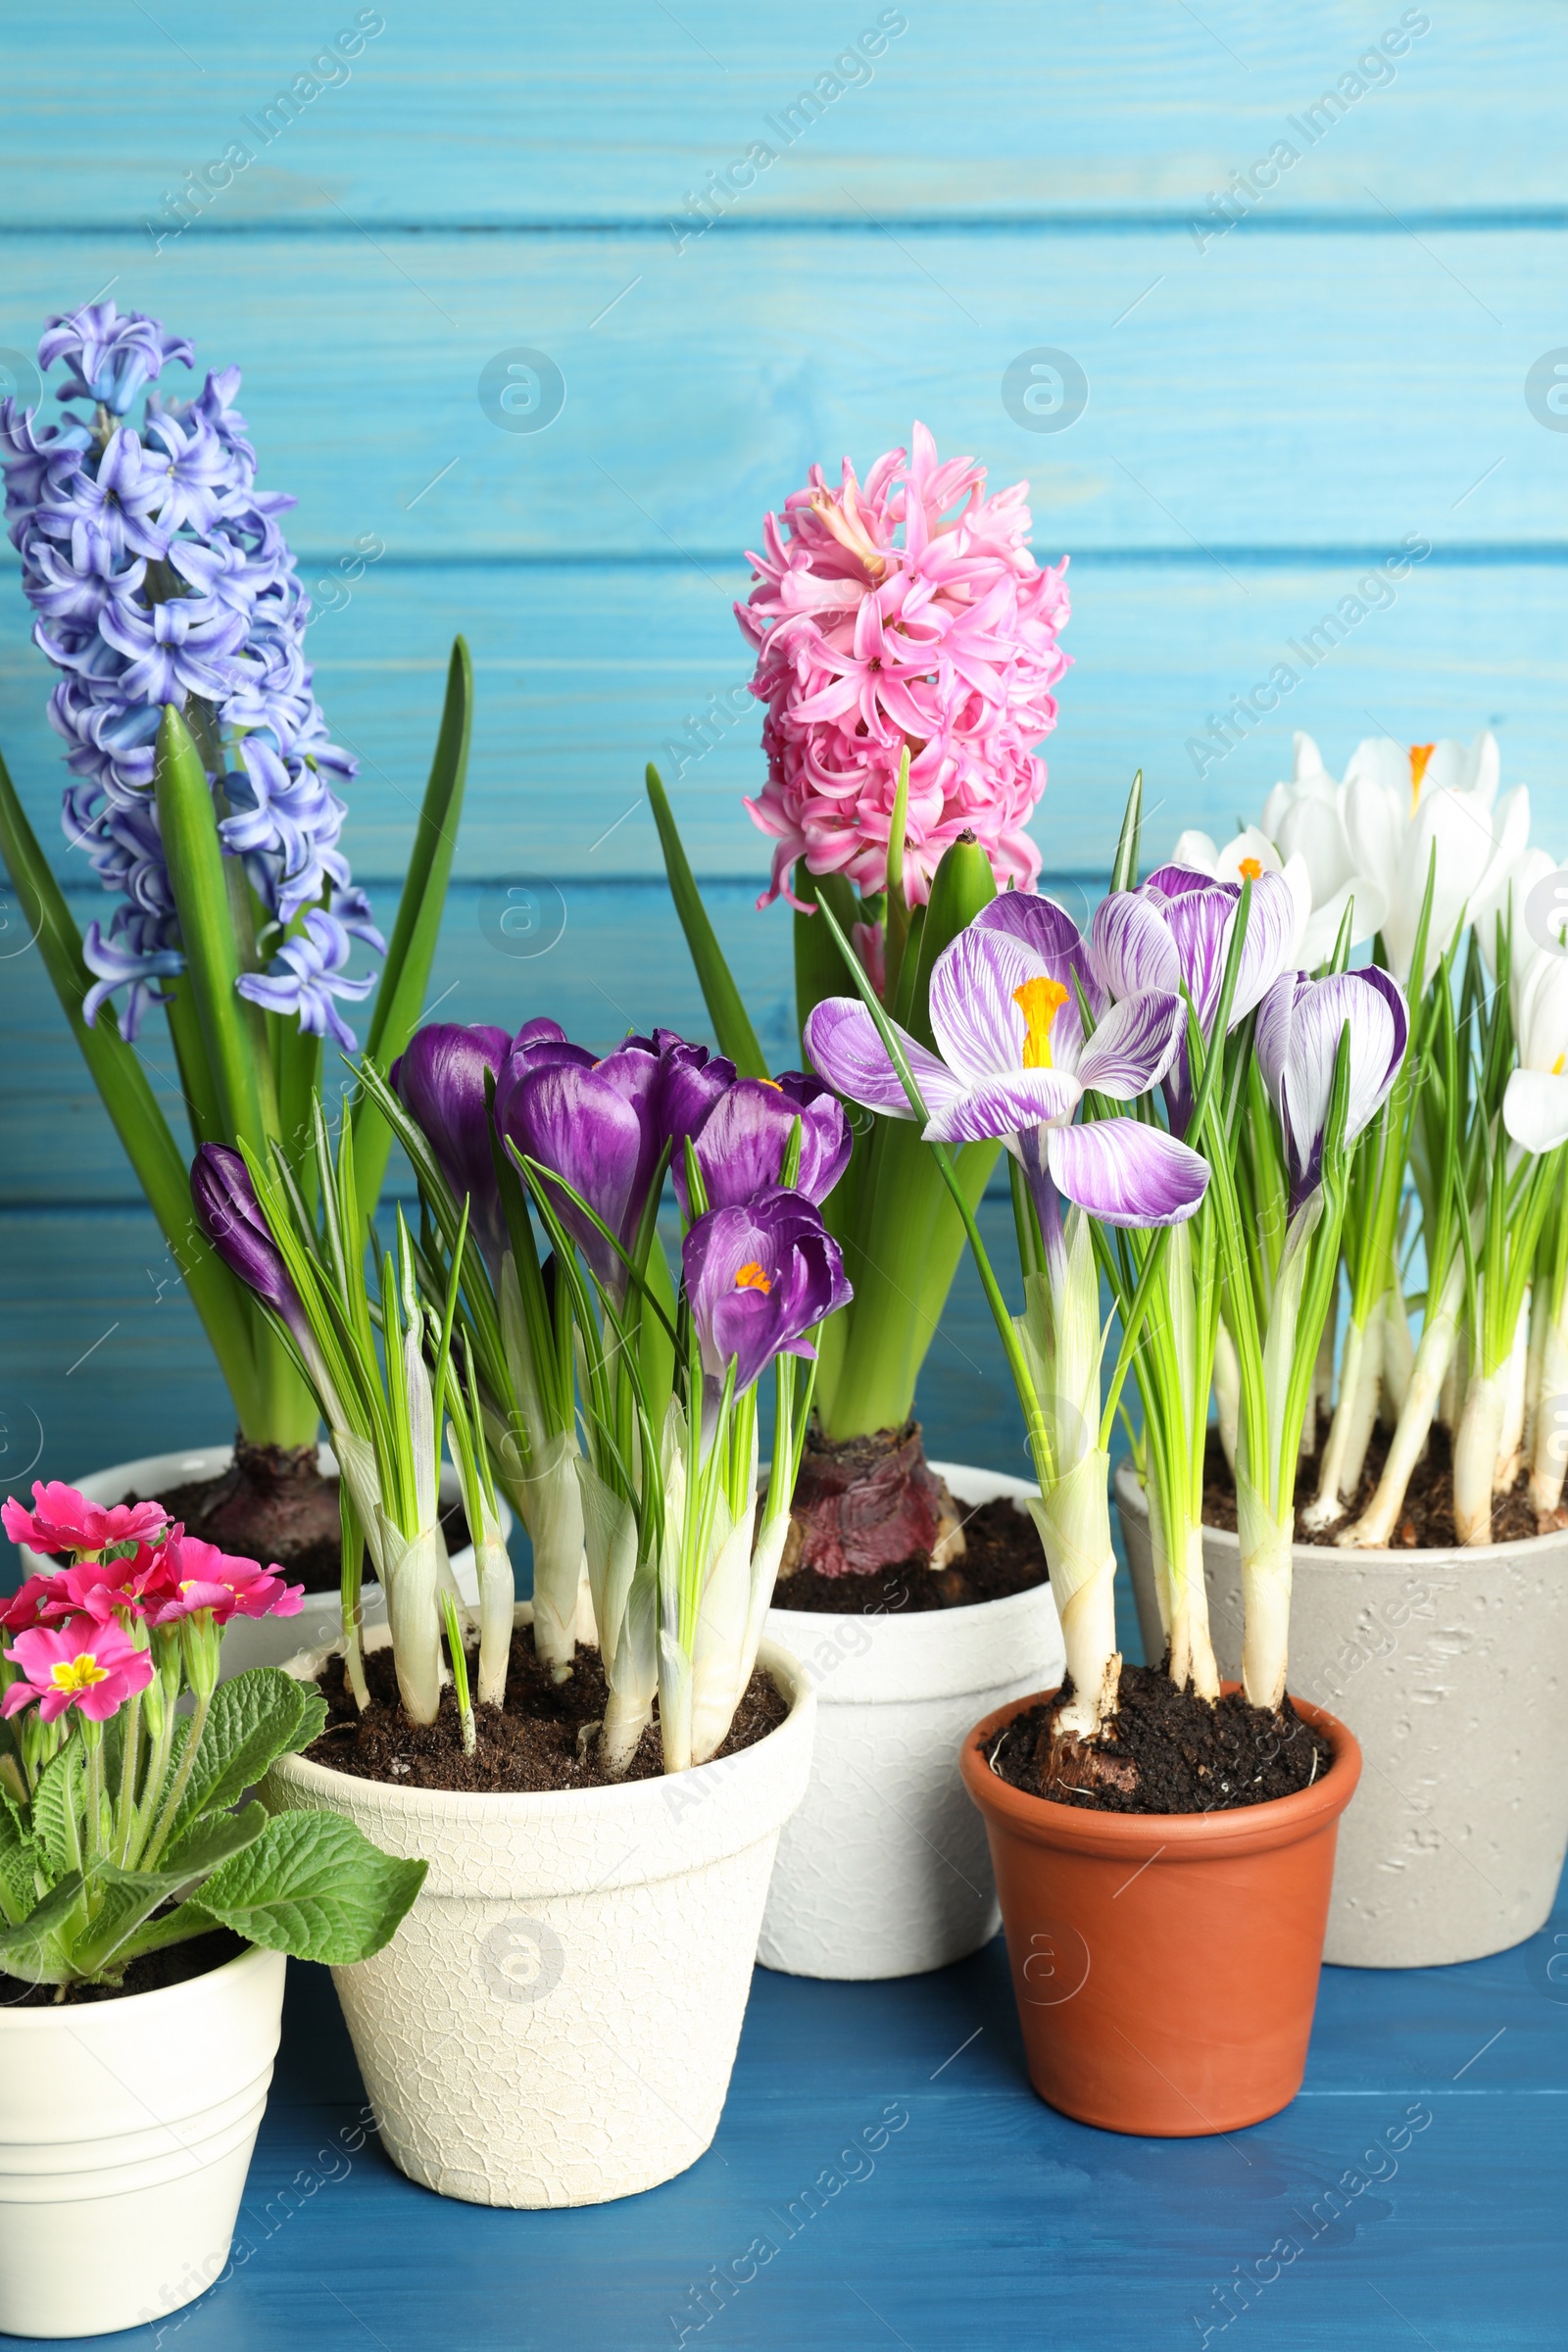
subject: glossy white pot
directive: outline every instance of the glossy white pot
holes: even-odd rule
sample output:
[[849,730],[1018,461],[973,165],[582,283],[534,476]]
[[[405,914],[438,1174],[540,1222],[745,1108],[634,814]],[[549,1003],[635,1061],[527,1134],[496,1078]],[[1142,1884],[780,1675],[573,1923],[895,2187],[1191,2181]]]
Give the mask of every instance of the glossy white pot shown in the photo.
[[[806,1789],[815,1713],[810,1685],[787,1653],[764,1639],[758,1661],[791,1702],[786,1722],[753,1747],[681,1775],[576,1791],[506,1794],[448,1793],[361,1780],[292,1756],[273,1767],[261,1791],[272,1808],[322,1808],[346,1815],[385,1851],[430,1861],[430,1874],[395,1939],[374,1958],[332,1972],[384,2147],[408,2177],[442,2194],[485,2205],[530,2208],[593,2204],[649,2189],[684,2171],[710,2145],[729,2085],[778,1832]],[[318,1671],[321,1655],[297,1662],[295,1671]]]
[[278,2044],[286,1961],[283,1954],[254,1947],[216,1971],[169,1988],[91,2004],[0,2010],[0,2331],[29,2337],[75,2337],[130,2328],[182,2307],[215,2283],[225,2263]]
[[[967,1955],[995,1936],[1001,1921],[983,1820],[962,1789],[957,1755],[972,1723],[1013,1698],[1055,1686],[1065,1668],[1060,1628],[1048,1583],[1024,1592],[965,1607],[912,1613],[854,1616],[772,1608],[768,1635],[802,1659],[815,1687],[818,1712],[815,1752],[805,1801],[782,1832],[758,1952],[764,1965],[787,1973],[835,1980],[882,1979],[927,1972]],[[1036,1490],[1023,1480],[959,1464],[932,1462],[958,1501],[971,1506],[1006,1495],[1017,1502]]]
[[[1363,1752],[1361,1784],[1340,1826],[1325,1959],[1344,1966],[1419,1967],[1486,1957],[1535,1935],[1550,1914],[1568,1843],[1568,1531],[1528,1541],[1442,1551],[1294,1546],[1289,1686],[1291,1693],[1330,1709],[1354,1733]],[[1215,1653],[1223,1677],[1240,1677],[1242,1625],[1240,1547],[1236,1535],[1204,1528],[1205,1574]],[[1149,1658],[1163,1652],[1144,1491],[1127,1463],[1117,1469],[1116,1497]]]
[[[253,1666],[280,1664],[303,1648],[332,1642],[340,1627],[339,1592],[334,1589],[306,1594],[300,1615],[288,1619],[233,1620],[223,1634],[221,1676],[225,1680]],[[71,1482],[92,1501],[110,1505],[135,1494],[145,1498],[161,1498],[161,1492],[220,1475],[232,1461],[232,1446],[218,1446],[145,1457],[85,1475]],[[477,1606],[477,1578],[470,1544],[451,1556],[455,1577],[466,1602]],[[362,1588],[366,1624],[384,1622],[386,1604],[378,1584],[371,1578]],[[451,1465],[443,1468],[440,1491],[443,1509],[461,1500],[461,1482]],[[55,1564],[24,1545],[20,1547],[24,1574],[47,1570]],[[318,1463],[323,1475],[336,1475],[337,1462],[328,1445],[318,1447]],[[500,1505],[503,1534],[510,1536],[514,1517],[504,1499]]]

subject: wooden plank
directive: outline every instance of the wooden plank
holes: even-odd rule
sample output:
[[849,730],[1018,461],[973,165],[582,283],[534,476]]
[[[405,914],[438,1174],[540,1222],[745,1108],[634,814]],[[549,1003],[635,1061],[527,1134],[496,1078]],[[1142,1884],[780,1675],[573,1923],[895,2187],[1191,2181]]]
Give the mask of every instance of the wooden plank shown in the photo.
[[[662,874],[656,834],[643,803],[644,762],[660,762],[698,873],[765,885],[768,849],[742,805],[763,782],[758,708],[745,691],[750,663],[729,607],[745,576],[732,570],[716,588],[698,574],[620,564],[548,569],[385,565],[368,575],[349,608],[312,624],[318,692],[333,731],[361,757],[344,845],[389,920],[439,714],[447,647],[460,626],[474,649],[477,686],[473,749],[457,873],[475,884],[547,877],[561,884]],[[1144,766],[1159,826],[1230,828],[1238,812],[1255,815],[1272,781],[1290,769],[1292,728],[1313,732],[1336,773],[1361,737],[1388,730],[1406,742],[1498,727],[1506,781],[1531,786],[1539,839],[1568,849],[1568,806],[1560,755],[1568,565],[1414,564],[1405,579],[1364,592],[1365,614],[1313,668],[1306,639],[1369,574],[1362,562],[1214,564],[1200,556],[1164,564],[1074,561],[1057,729],[1042,745],[1051,780],[1033,824],[1050,871],[1104,873],[1132,770]],[[0,666],[0,740],[35,825],[67,882],[81,882],[84,859],[57,832],[62,750],[43,715],[52,673],[12,623]],[[1298,682],[1243,733],[1233,710],[1284,663]],[[0,932],[0,1012],[20,1000]],[[640,944],[621,967],[647,1004],[647,968]],[[1228,713],[1239,740],[1223,758],[1208,725]],[[88,876],[82,919],[102,909]]]
[[[573,2211],[505,2214],[438,2199],[403,2180],[366,2130],[364,2093],[327,1971],[290,1963],[282,2047],[240,2218],[232,2275],[165,2328],[183,2352],[351,2352],[372,2338],[394,2352],[453,2342],[467,2352],[561,2352],[590,2342],[644,2352],[684,2345],[833,2346],[836,2352],[990,2352],[1012,2341],[1106,2352],[1221,2342],[1225,2313],[1258,2312],[1242,2339],[1310,2352],[1396,2352],[1420,2341],[1461,2352],[1558,2352],[1567,2275],[1559,2224],[1564,2187],[1562,2010],[1544,1974],[1568,1923],[1562,1903],[1544,1933],[1497,1960],[1425,1973],[1325,1970],[1304,2090],[1281,2117],[1230,2137],[1160,2142],[1102,2133],[1055,2115],[1027,2086],[1002,1939],[956,1968],[888,1984],[836,1985],[756,1971],[731,2091],[711,2152],[652,2195]],[[1215,2296],[1242,2269],[1270,2282],[1225,2305]],[[1403,2152],[1358,2171],[1363,2152],[1392,2129]],[[1281,2237],[1297,2249],[1287,2266],[1265,2260]],[[743,2260],[759,2236],[773,2250],[759,2264]],[[713,2296],[717,2272],[746,2282]],[[1359,2192],[1324,2200],[1349,2175]]]
[[[810,463],[868,462],[924,418],[946,451],[976,451],[1001,484],[1030,478],[1043,550],[1388,547],[1416,527],[1447,545],[1561,545],[1564,441],[1525,406],[1526,370],[1563,341],[1557,294],[1568,245],[1563,231],[1426,228],[1415,238],[1385,219],[1376,236],[1235,234],[1200,254],[1183,228],[1065,236],[1035,226],[974,231],[717,233],[687,251],[625,234],[384,234],[306,245],[274,234],[189,242],[153,260],[105,235],[13,239],[0,303],[0,347],[32,348],[43,318],[114,282],[115,299],[151,308],[194,337],[203,366],[239,361],[265,483],[300,497],[290,534],[319,567],[377,538],[393,557],[637,557],[698,565],[717,587]],[[542,349],[563,374],[564,406],[546,430],[500,430],[479,404],[485,365],[515,348]],[[1064,349],[1087,375],[1088,407],[1064,431],[1039,432],[1004,405],[1004,373],[1019,354]]]
[[[237,140],[254,156],[207,207],[213,228],[407,223],[662,220],[696,188],[760,141],[778,153],[736,203],[744,218],[854,218],[859,204],[885,215],[1165,216],[1185,220],[1212,189],[1283,141],[1303,151],[1264,205],[1269,214],[1367,211],[1366,181],[1415,207],[1563,205],[1568,197],[1557,128],[1564,88],[1564,29],[1550,0],[1515,0],[1500,40],[1495,11],[1468,0],[1430,13],[1348,0],[1306,11],[1267,11],[1247,0],[1213,0],[1200,14],[1147,0],[1091,10],[1059,0],[992,0],[981,16],[945,0],[906,11],[802,0],[782,18],[693,0],[674,16],[624,0],[521,20],[500,0],[479,0],[427,21],[394,9],[347,68],[324,63],[314,91],[311,61],[367,13],[283,0],[259,16],[218,16],[191,0],[168,0],[155,21],[94,0],[74,13],[70,84],[47,18],[11,28],[0,160],[5,218],[36,225],[123,223],[143,238],[142,221]],[[1290,122],[1349,76],[1369,85],[1314,147]],[[1355,64],[1413,16],[1430,26],[1382,72]],[[881,54],[852,62],[857,35],[903,17]],[[788,119],[802,91],[821,99],[820,119]],[[294,90],[298,119],[263,112]]]

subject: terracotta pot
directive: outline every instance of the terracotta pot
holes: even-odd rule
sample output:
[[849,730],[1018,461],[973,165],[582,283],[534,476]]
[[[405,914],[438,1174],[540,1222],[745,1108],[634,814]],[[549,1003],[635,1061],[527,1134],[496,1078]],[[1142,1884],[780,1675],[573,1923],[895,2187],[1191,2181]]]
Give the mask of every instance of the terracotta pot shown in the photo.
[[[1290,1688],[1337,1710],[1364,1748],[1364,1785],[1340,1843],[1324,1956],[1333,1965],[1423,1967],[1491,1956],[1536,1934],[1551,1914],[1568,1839],[1568,1530],[1525,1541],[1463,1548],[1361,1550],[1297,1544],[1293,1555]],[[1240,1546],[1235,1534],[1204,1528],[1204,1565],[1214,1650],[1222,1675],[1240,1674],[1242,1632]],[[1115,1494],[1149,1658],[1161,1654],[1146,1501],[1136,1476],[1123,1464]]]
[[1044,1694],[1012,1701],[987,1717],[965,1740],[959,1763],[964,1785],[986,1821],[1032,2085],[1048,2103],[1077,2120],[1125,2133],[1193,2137],[1250,2127],[1286,2107],[1301,2082],[1315,2003],[1339,1820],[1358,1782],[1361,1754],[1352,1734],[1325,1711],[1298,1701],[1298,1711],[1331,1740],[1334,1761],[1315,1787],[1251,1807],[1200,1815],[1124,1815],[1082,1810],[1018,1791],[992,1773],[987,1759],[1001,1730]]
[[[290,1618],[233,1619],[223,1635],[221,1680],[254,1666],[280,1665],[302,1648],[329,1642],[340,1629],[340,1596],[336,1587],[306,1594],[300,1615]],[[135,1494],[151,1497],[193,1481],[218,1477],[233,1460],[231,1445],[192,1448],[136,1459],[79,1477],[72,1483],[92,1501],[112,1505]],[[452,1555],[453,1572],[466,1602],[477,1606],[477,1572],[470,1544]],[[378,1583],[369,1576],[362,1588],[366,1625],[385,1622],[385,1604]],[[461,1500],[461,1480],[450,1464],[442,1469],[440,1493],[443,1511]],[[24,1574],[47,1571],[55,1564],[23,1544],[20,1549]],[[318,1465],[323,1475],[336,1475],[337,1463],[329,1446],[318,1447]],[[514,1515],[503,1497],[499,1504],[503,1535],[511,1536]]]
[[[977,1713],[1059,1678],[1064,1665],[1059,1623],[1048,1582],[1020,1593],[949,1610],[860,1616],[771,1608],[767,1635],[801,1659],[817,1692],[817,1736],[805,1801],[781,1831],[758,1956],[771,1970],[830,1980],[887,1979],[943,1968],[992,1939],[1001,1921],[982,1828],[964,1797],[955,1763],[958,1743]],[[1033,1488],[1021,1479],[940,1460],[931,1465],[965,1506],[1008,1495],[1020,1510]]]

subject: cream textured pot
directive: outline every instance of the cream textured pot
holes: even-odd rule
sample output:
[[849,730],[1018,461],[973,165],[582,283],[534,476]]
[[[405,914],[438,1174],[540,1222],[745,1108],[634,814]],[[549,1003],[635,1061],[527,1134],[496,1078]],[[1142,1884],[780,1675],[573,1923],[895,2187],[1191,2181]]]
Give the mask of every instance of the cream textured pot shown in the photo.
[[279,2040],[285,1965],[283,1954],[254,1947],[220,1968],[175,1986],[92,2004],[0,2009],[0,2331],[29,2337],[75,2337],[130,2328],[182,2307],[215,2283],[226,2259]]
[[[250,1667],[280,1664],[303,1648],[330,1642],[339,1631],[340,1593],[334,1589],[306,1594],[300,1615],[288,1619],[233,1620],[224,1632],[221,1678],[225,1680]],[[91,1501],[112,1505],[136,1493],[146,1498],[161,1498],[161,1491],[219,1475],[232,1460],[232,1446],[194,1448],[145,1457],[89,1474],[73,1482]],[[452,1555],[452,1568],[466,1601],[477,1607],[477,1580],[471,1544]],[[367,1625],[384,1621],[384,1598],[376,1581],[368,1578],[362,1591]],[[461,1500],[461,1483],[456,1471],[447,1465],[442,1472],[440,1493],[443,1510]],[[24,1545],[20,1547],[24,1574],[48,1570],[55,1564]],[[338,1464],[328,1445],[318,1447],[318,1463],[323,1474],[336,1474]],[[500,1506],[503,1534],[510,1536],[514,1517],[503,1499]]]
[[[1059,1684],[1065,1663],[1056,1610],[1047,1582],[1021,1593],[970,1606],[914,1613],[855,1616],[772,1608],[768,1634],[802,1659],[815,1687],[818,1711],[816,1745],[806,1800],[782,1832],[758,1952],[765,1966],[793,1974],[836,1980],[892,1978],[934,1970],[972,1952],[996,1935],[1001,1919],[983,1820],[963,1791],[957,1765],[962,1739],[974,1722],[1009,1700]],[[971,1506],[1006,1495],[1018,1502],[1036,1490],[1023,1480],[956,1464],[933,1462],[958,1501]]]
[[[1486,1957],[1536,1934],[1550,1913],[1568,1842],[1568,1531],[1523,1542],[1449,1550],[1359,1550],[1295,1545],[1288,1685],[1293,1694],[1331,1709],[1354,1732],[1365,1761],[1359,1789],[1342,1822],[1324,1958],[1339,1965],[1411,1968]],[[1214,1645],[1222,1677],[1239,1677],[1241,1648],[1240,1550],[1237,1536],[1204,1528],[1204,1560]],[[1116,1496],[1149,1658],[1162,1652],[1144,1492],[1128,1464],[1117,1469]]]
[[[403,2172],[439,2193],[486,2205],[529,2208],[595,2204],[651,2188],[684,2171],[710,2145],[730,2081],[778,1832],[806,1789],[815,1711],[810,1685],[788,1654],[764,1639],[758,1660],[791,1703],[787,1721],[755,1746],[674,1777],[553,1793],[477,1794],[398,1788],[287,1757],[272,1768],[261,1791],[271,1808],[321,1808],[347,1815],[383,1850],[431,1862],[425,1884],[393,1941],[375,1957],[332,1972],[384,2146]],[[321,1656],[297,1661],[295,1671],[318,1671]]]

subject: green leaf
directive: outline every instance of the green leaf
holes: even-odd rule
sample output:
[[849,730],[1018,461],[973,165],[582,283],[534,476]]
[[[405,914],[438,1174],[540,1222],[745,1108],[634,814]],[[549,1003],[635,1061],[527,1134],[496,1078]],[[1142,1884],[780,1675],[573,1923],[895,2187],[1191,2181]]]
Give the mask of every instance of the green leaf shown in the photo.
[[79,1826],[83,1802],[82,1782],[83,1751],[79,1740],[72,1740],[44,1768],[36,1784],[31,1810],[32,1831],[51,1876],[57,1878],[80,1868]]
[[928,1002],[931,971],[939,956],[997,895],[995,877],[988,854],[977,841],[959,839],[949,846],[935,873],[920,937],[914,987],[905,999],[900,1020],[918,1041],[935,1051],[935,1040],[929,1022]]
[[201,1890],[201,1909],[251,1941],[306,1959],[343,1966],[368,1957],[388,1942],[416,1896],[428,1869],[427,1862],[399,1860],[383,1854],[348,1820],[323,1812],[290,1812],[275,1816],[250,1847],[218,1870]]
[[79,1871],[72,1871],[39,1901],[21,1925],[0,1930],[0,1968],[23,1981],[34,1984],[63,1984],[78,1975],[71,1950],[70,1930],[73,1919],[80,1906],[85,1884]]
[[211,784],[197,747],[179,712],[171,704],[160,722],[155,768],[155,792],[160,833],[177,912],[189,995],[193,1000],[218,1111],[229,1145],[264,1150],[266,1132],[253,1036],[236,984],[242,967]]
[[[441,725],[397,914],[378,988],[366,1052],[381,1068],[388,1068],[407,1047],[425,1000],[461,819],[470,737],[473,690],[471,660],[466,641],[460,634],[454,642]],[[355,1170],[358,1198],[365,1215],[373,1215],[391,1147],[391,1134],[381,1115],[358,1099],[355,1107]]]
[[656,767],[651,762],[646,769],[647,789],[660,835],[671,896],[684,932],[721,1053],[733,1060],[740,1075],[767,1078],[771,1071],[720,949],[682,846],[664,787]]
[[255,1801],[236,1813],[227,1813],[195,1827],[153,1871],[127,1871],[102,1861],[87,1873],[95,1903],[89,1930],[76,1944],[72,1955],[76,1969],[85,1976],[97,1975],[123,1957],[123,1949],[150,1915],[173,1893],[196,1886],[221,1864],[253,1842],[265,1830],[269,1817],[265,1806]]
[[1109,887],[1111,893],[1137,888],[1143,809],[1143,770],[1136,772],[1124,812]]
[[[803,1067],[806,1061],[804,1040],[807,1021],[818,1004],[830,998],[854,993],[855,983],[827,927],[816,915],[797,909],[794,914],[794,955],[798,1023],[801,1031]],[[861,912],[853,885],[841,874],[816,876],[798,866],[795,885],[796,895],[804,905],[813,906],[824,899],[830,903],[842,929],[848,937]]]
[[325,1703],[318,1690],[272,1666],[248,1669],[217,1688],[174,1827],[175,1840],[201,1814],[217,1812],[234,1803],[245,1789],[256,1785],[275,1758],[308,1745],[325,1725]]
[[0,1795],[0,1906],[12,1924],[25,1919],[39,1899],[39,1873],[46,1873],[43,1853],[34,1838],[27,1834],[10,1798]]
[[248,1435],[265,1436],[256,1423],[257,1388],[247,1295],[202,1237],[192,1215],[187,1167],[133,1048],[124,1043],[108,1013],[89,1029],[80,1009],[94,979],[85,964],[80,935],[24,811],[4,762],[0,759],[0,847],[25,919],[86,1065],[136,1177],[162,1230]]

